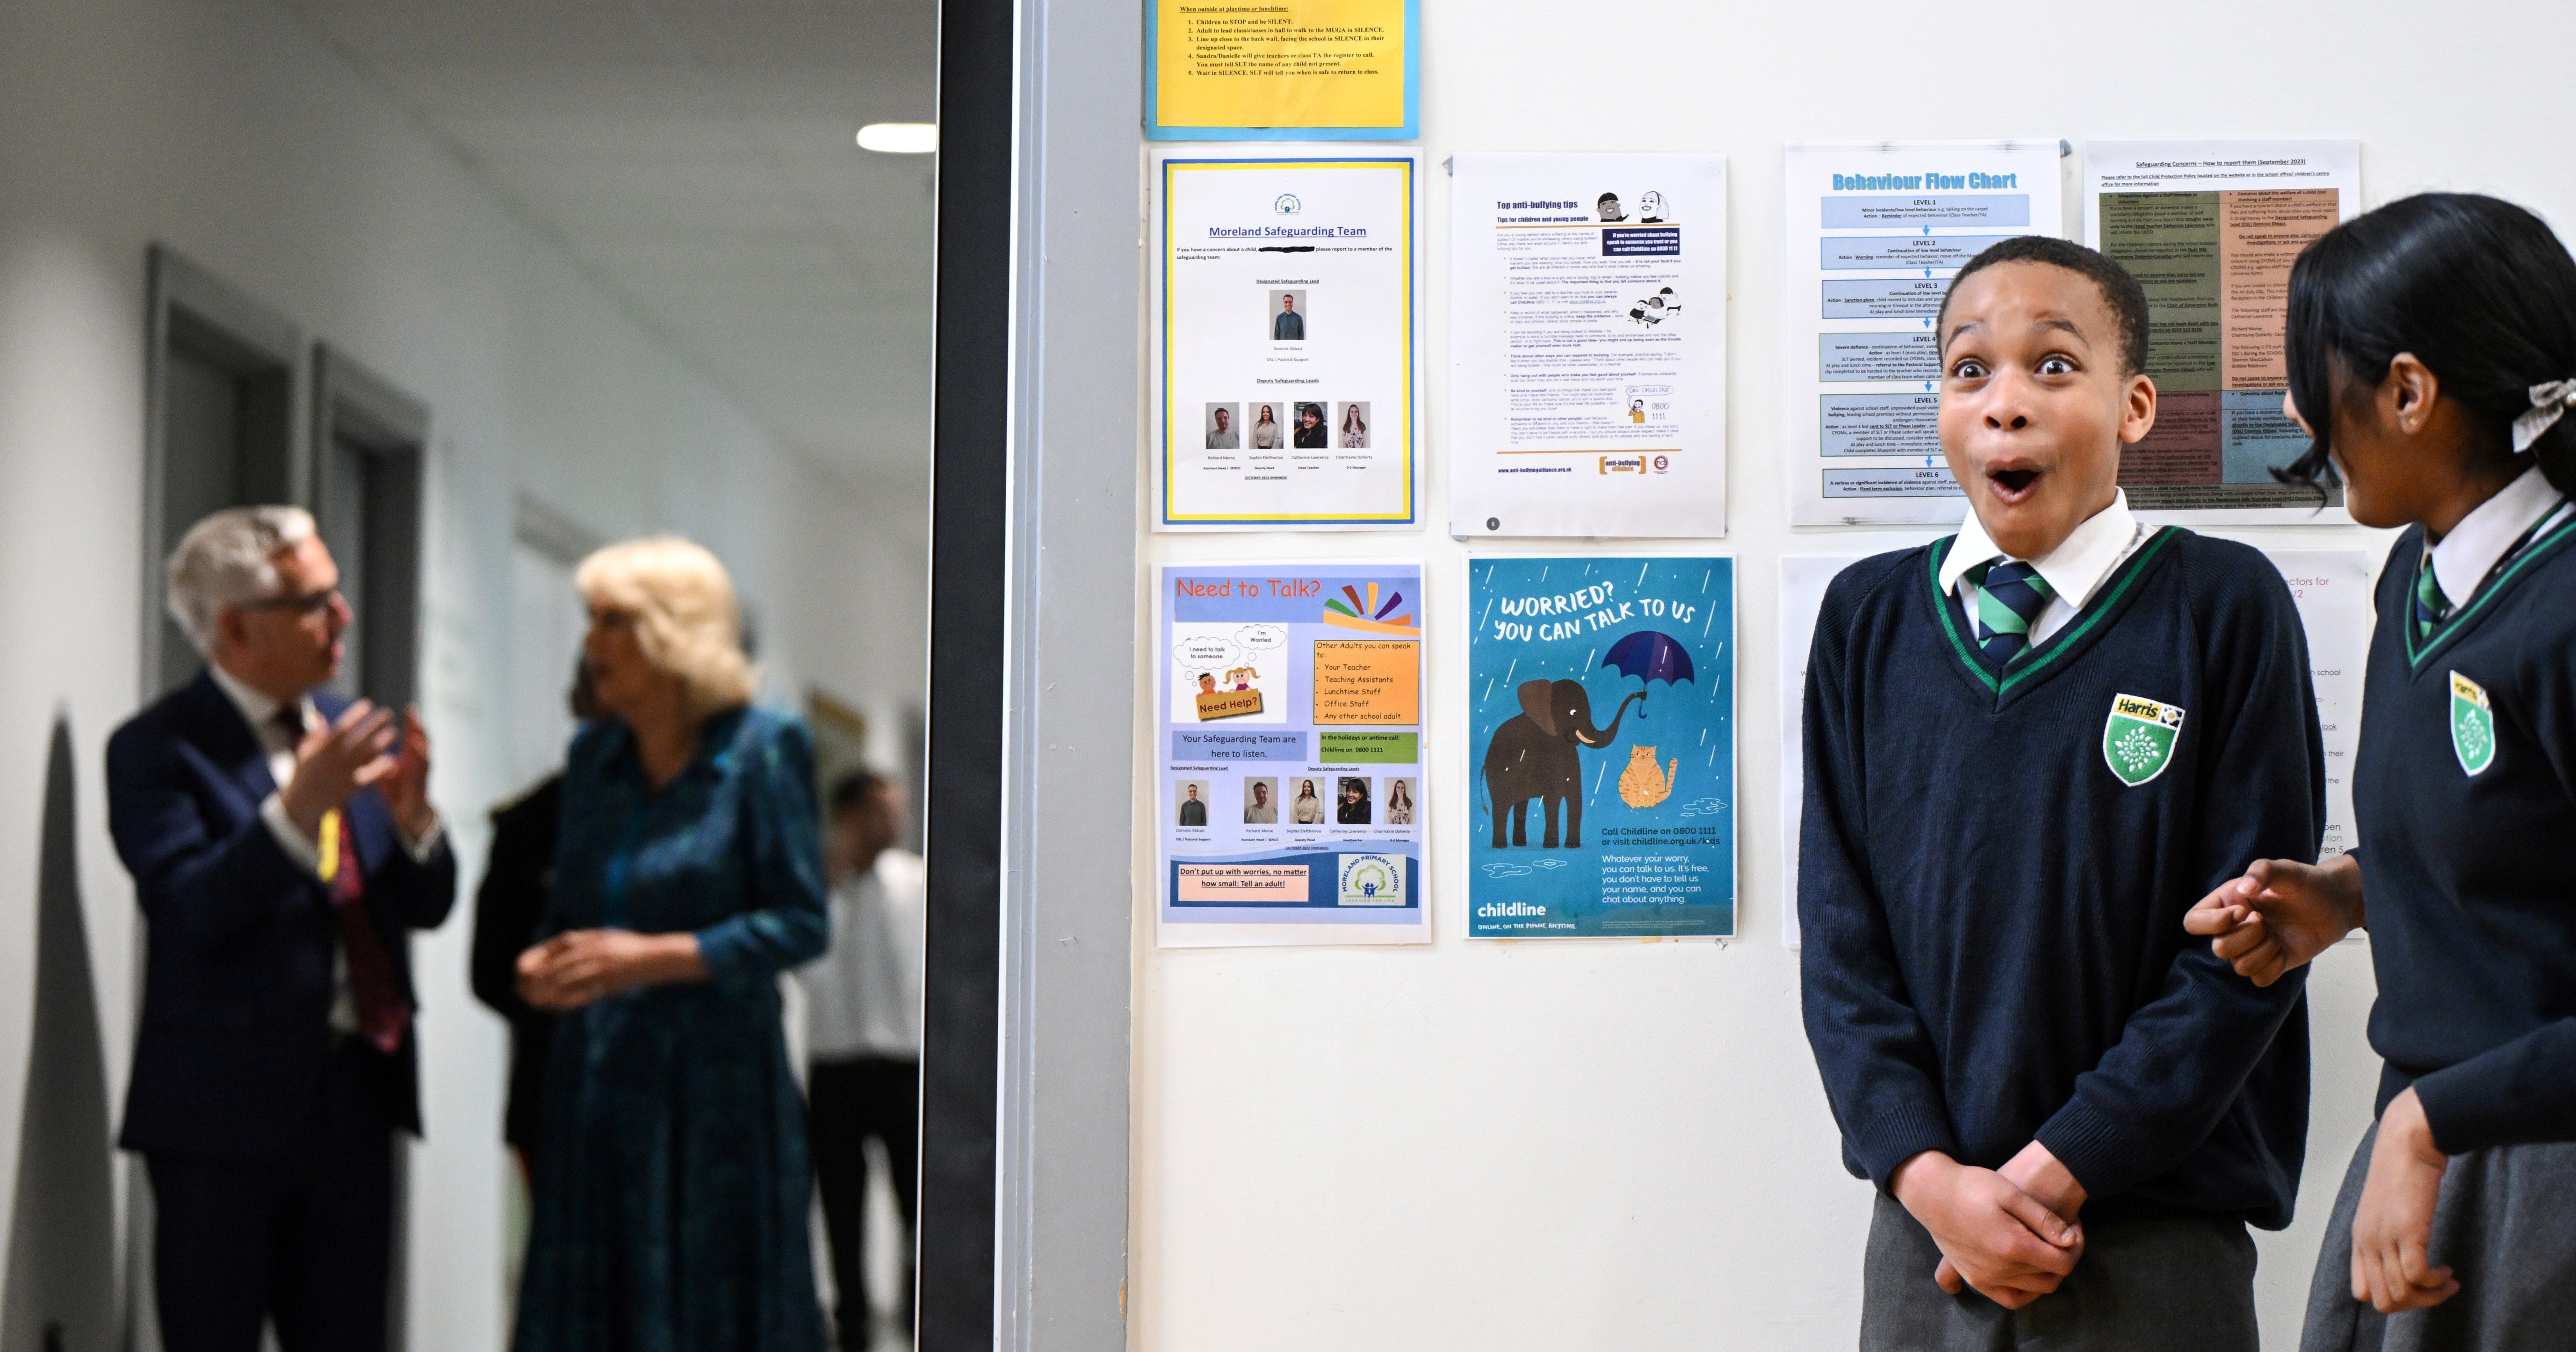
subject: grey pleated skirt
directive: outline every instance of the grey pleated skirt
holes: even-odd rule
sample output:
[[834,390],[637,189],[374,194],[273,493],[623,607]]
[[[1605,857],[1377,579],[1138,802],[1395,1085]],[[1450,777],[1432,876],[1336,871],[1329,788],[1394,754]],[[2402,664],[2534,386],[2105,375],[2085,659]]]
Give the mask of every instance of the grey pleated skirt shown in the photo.
[[2443,1304],[2386,1317],[2351,1296],[2350,1264],[2352,1228],[2376,1134],[2375,1123],[2352,1158],[2331,1215],[2312,1282],[2301,1346],[2303,1352],[2563,1352],[2576,1347],[2576,1143],[2516,1145],[2469,1152],[2452,1159],[2441,1186],[2432,1232],[2431,1259],[2452,1268],[2462,1289]]

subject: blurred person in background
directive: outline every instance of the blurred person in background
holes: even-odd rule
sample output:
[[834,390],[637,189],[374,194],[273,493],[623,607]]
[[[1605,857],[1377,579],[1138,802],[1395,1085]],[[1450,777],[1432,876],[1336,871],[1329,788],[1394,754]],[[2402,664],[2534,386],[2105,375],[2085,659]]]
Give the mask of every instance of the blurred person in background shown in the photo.
[[[863,769],[840,778],[831,794],[832,948],[825,958],[796,973],[808,996],[810,1121],[816,1173],[829,1234],[839,1345],[845,1352],[865,1352],[874,1326],[865,1291],[866,1141],[876,1139],[886,1153],[893,1189],[907,1230],[915,1217],[926,874],[922,857],[895,847],[904,819],[904,794],[894,783]],[[912,1266],[907,1242],[902,1296],[895,1312],[897,1323],[908,1324]]]
[[750,705],[756,680],[741,647],[740,609],[724,567],[701,546],[667,536],[609,546],[584,561],[575,578],[591,614],[583,655],[602,715],[575,736],[565,772],[555,874],[538,940],[517,959],[522,997],[559,1018],[547,1068],[533,1176],[533,1221],[515,1328],[518,1352],[731,1352],[734,1348],[818,1352],[825,1343],[807,1231],[811,1191],[804,1114],[786,1050],[775,975],[824,951],[827,921],[811,741],[801,721]]
[[[493,830],[484,877],[477,894],[470,966],[472,986],[477,999],[511,1023],[511,1051],[503,1134],[526,1179],[536,1143],[548,1052],[556,1017],[531,1006],[519,991],[517,961],[543,921],[554,869],[564,776],[560,768],[491,812]],[[599,716],[585,662],[577,661],[568,701],[575,720],[584,724]]]
[[454,903],[456,866],[428,793],[429,741],[414,711],[398,727],[390,711],[321,690],[338,675],[352,618],[330,553],[302,508],[263,505],[216,512],[191,528],[168,561],[168,609],[208,661],[204,672],[118,728],[106,752],[111,831],[148,923],[144,993],[120,1145],[145,1155],[154,1198],[153,1279],[163,1346],[175,1352],[254,1352],[271,1321],[284,1348],[360,1352],[386,1347],[393,1215],[393,1134],[421,1129],[408,934],[441,923]]

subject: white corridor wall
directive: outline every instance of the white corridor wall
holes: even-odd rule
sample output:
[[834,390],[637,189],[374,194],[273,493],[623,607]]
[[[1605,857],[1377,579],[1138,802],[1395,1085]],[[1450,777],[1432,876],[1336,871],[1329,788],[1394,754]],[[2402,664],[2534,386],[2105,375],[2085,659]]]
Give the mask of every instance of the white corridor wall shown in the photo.
[[[1428,172],[1426,520],[1444,520],[1449,433],[1445,157],[1459,150],[1702,150],[1730,156],[1729,533],[1722,541],[1567,543],[1563,552],[1714,550],[1739,557],[1741,938],[1731,944],[1463,939],[1467,763],[1462,652],[1454,620],[1429,638],[1426,758],[1435,942],[1416,949],[1154,950],[1151,842],[1138,840],[1130,1312],[1133,1346],[1153,1352],[1286,1349],[1830,1349],[1853,1345],[1869,1188],[1846,1174],[1799,1019],[1796,956],[1780,944],[1776,583],[1781,555],[1880,551],[1937,535],[1790,528],[1780,352],[1784,142],[1987,137],[2114,138],[2342,137],[2362,141],[2365,206],[2427,188],[2496,192],[2576,231],[2576,167],[2558,141],[2576,114],[2564,53],[2576,42],[2576,10],[2530,0],[2482,7],[2185,3],[1942,8],[1886,2],[1783,6],[1423,0],[1422,148]],[[2292,1348],[2323,1213],[2367,1118],[2377,1070],[2361,1031],[2372,989],[2365,947],[2329,952],[2310,984],[2316,1058],[2311,1146],[2297,1227],[2263,1239],[2259,1289],[2267,1347]],[[1411,534],[1146,536],[1149,561],[1419,553],[1427,559],[1430,614],[1458,615],[1468,548],[1433,529]],[[2218,532],[2274,548],[2386,550],[2385,534],[2343,526]],[[1151,639],[1139,645],[1138,707],[1150,707]],[[1137,774],[1136,821],[1151,822],[1154,773]],[[1154,755],[1139,721],[1138,766]]]
[[763,620],[768,693],[797,702],[814,682],[865,708],[888,728],[921,699],[926,585],[921,471],[878,485],[820,472],[796,458],[285,12],[259,0],[0,0],[0,1155],[0,1215],[9,1215],[29,1044],[36,840],[51,724],[67,719],[76,755],[78,871],[112,1113],[122,1104],[134,1006],[139,918],[104,827],[103,740],[137,704],[147,244],[169,243],[432,406],[422,683],[424,715],[438,742],[433,793],[455,832],[464,874],[458,913],[417,945],[429,1138],[412,1154],[409,1345],[418,1352],[470,1352],[502,1345],[505,1156],[498,1139],[505,1033],[468,993],[465,963],[488,805],[515,789],[509,742],[512,500],[527,492],[606,539],[650,528],[688,532],[725,556]]

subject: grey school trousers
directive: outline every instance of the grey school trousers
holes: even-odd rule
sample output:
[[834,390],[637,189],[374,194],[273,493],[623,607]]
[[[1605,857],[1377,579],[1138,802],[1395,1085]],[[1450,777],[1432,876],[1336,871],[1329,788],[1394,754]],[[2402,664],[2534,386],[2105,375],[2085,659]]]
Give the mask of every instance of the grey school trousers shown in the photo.
[[2469,1152],[2453,1158],[2445,1173],[2435,1211],[2430,1257],[2453,1268],[2462,1290],[2441,1305],[2385,1317],[2350,1295],[2351,1231],[2376,1135],[2375,1123],[2352,1158],[2322,1243],[2305,1316],[2302,1352],[2561,1352],[2576,1345],[2576,1143],[2516,1145]]
[[1864,1262],[1864,1298],[1859,1347],[1866,1352],[2256,1352],[2259,1338],[2252,1286],[2257,1250],[2240,1217],[2112,1208],[2083,1214],[2086,1250],[2059,1290],[2011,1312],[1971,1289],[1952,1297],[1933,1281],[1941,1254],[1927,1231],[1893,1198],[1878,1194]]

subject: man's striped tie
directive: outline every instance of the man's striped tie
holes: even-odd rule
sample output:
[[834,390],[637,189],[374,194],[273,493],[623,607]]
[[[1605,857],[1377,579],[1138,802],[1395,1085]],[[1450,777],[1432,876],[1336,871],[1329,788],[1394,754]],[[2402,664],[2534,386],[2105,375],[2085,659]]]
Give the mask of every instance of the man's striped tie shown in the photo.
[[1979,589],[1977,614],[1980,649],[1997,664],[2008,664],[2029,648],[2031,625],[2055,593],[2047,581],[2028,563],[2010,560],[1982,565],[1969,569],[1965,578]]

